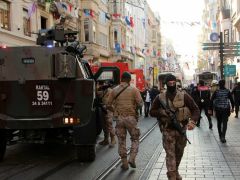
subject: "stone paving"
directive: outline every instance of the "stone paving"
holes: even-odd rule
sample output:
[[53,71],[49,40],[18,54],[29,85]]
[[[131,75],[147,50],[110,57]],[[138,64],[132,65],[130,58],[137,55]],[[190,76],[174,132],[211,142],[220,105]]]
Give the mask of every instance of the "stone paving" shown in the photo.
[[[226,137],[227,142],[224,144],[220,142],[217,130],[217,123],[215,118],[212,118],[213,124],[213,130],[209,130],[208,126],[208,122],[204,114],[201,123],[199,128],[196,127],[193,131],[188,131],[188,137],[192,144],[188,144],[185,150],[184,156],[180,165],[179,171],[184,180],[240,180],[240,119],[235,118],[235,113],[232,113],[229,119],[227,132]],[[166,154],[163,149],[159,156],[154,163],[147,180],[167,180],[166,171],[165,156]]]

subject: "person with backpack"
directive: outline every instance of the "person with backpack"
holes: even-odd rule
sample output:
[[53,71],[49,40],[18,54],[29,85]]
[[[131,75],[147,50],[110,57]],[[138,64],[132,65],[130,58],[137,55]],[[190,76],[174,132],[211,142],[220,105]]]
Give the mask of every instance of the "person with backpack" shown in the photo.
[[[208,113],[209,106],[210,102],[211,93],[209,87],[205,85],[203,80],[200,80],[199,83],[198,90],[198,94],[200,101],[199,103],[200,115],[202,111],[203,109],[204,111],[209,123],[209,129],[212,129],[212,122],[211,117]],[[196,125],[198,127],[200,127],[200,121],[202,117],[200,116],[200,117]]]
[[[234,101],[229,89],[226,89],[225,86],[225,80],[220,80],[219,83],[219,89],[215,91],[211,98],[210,106],[209,108],[209,112],[212,116],[213,112],[213,108],[215,111],[217,120],[217,124],[218,132],[220,140],[222,143],[226,143],[226,141],[225,137],[227,129],[228,117],[230,116],[231,112],[234,112]],[[230,104],[231,102],[231,106]]]

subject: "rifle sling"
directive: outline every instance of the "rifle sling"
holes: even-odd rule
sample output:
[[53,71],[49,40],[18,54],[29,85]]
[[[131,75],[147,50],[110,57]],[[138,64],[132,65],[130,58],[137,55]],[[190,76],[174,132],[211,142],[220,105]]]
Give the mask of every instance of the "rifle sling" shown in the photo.
[[118,94],[112,99],[115,100],[116,100],[121,93],[130,86],[128,84],[127,86],[120,90]]

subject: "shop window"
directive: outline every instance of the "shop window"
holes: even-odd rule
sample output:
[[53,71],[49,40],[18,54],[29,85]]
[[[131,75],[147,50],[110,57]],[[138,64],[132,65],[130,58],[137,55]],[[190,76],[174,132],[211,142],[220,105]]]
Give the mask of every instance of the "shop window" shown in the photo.
[[31,36],[31,31],[30,18],[28,18],[28,10],[27,9],[23,9],[23,29],[24,35],[29,36]]
[[10,3],[6,1],[2,0],[0,0],[0,27],[3,29],[10,30]]

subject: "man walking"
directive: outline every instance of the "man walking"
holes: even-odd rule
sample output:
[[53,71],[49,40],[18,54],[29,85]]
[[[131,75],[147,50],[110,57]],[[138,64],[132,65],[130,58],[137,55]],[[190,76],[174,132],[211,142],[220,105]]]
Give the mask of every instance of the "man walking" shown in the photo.
[[150,89],[148,87],[144,90],[143,95],[142,97],[144,101],[144,111],[145,117],[148,117],[150,105],[151,103],[150,93]]
[[110,147],[112,147],[116,144],[114,128],[113,127],[113,112],[107,109],[106,108],[107,100],[110,93],[111,93],[113,84],[112,83],[108,83],[108,84],[102,86],[98,92],[98,96],[100,96],[102,100],[101,106],[103,113],[103,120],[102,124],[104,135],[104,140],[98,143],[101,145],[108,145],[109,143],[109,135],[110,137]]
[[[121,168],[124,170],[128,170],[128,162],[132,168],[136,168],[135,158],[136,158],[138,152],[139,144],[140,130],[137,126],[138,121],[137,108],[143,105],[143,101],[139,91],[136,87],[130,86],[131,74],[127,72],[124,72],[121,77],[121,84],[113,89],[108,98],[107,106],[110,110],[114,103],[114,110],[117,117],[115,131],[116,129],[116,134],[118,138],[118,152],[121,158],[122,164]],[[131,147],[129,160],[127,160],[127,156],[126,141],[127,132],[129,132],[131,139]]]
[[[212,129],[212,122],[211,117],[208,113],[209,106],[211,94],[209,87],[204,85],[204,81],[202,80],[199,81],[198,92],[200,100],[199,107],[200,111],[200,115],[202,110],[204,110],[204,111],[209,123],[209,129]],[[198,121],[197,124],[198,128],[200,125],[201,115]]]
[[235,118],[238,118],[239,107],[240,103],[240,82],[237,82],[237,85],[233,88],[232,93],[234,99],[235,107]]
[[[222,143],[226,143],[225,134],[226,136],[228,117],[230,116],[231,112],[234,112],[234,102],[231,94],[229,90],[225,88],[225,80],[220,80],[219,83],[219,90],[216,90],[212,96],[209,111],[209,112],[211,115],[214,108],[216,113],[218,131],[220,140]],[[230,103],[231,101],[231,105],[230,107]],[[232,110],[231,108],[232,106]]]
[[[178,132],[173,125],[171,116],[168,115],[170,111],[176,114],[177,121],[185,131],[186,129],[190,130],[194,129],[196,123],[200,115],[199,110],[193,99],[188,94],[183,91],[176,90],[176,77],[172,75],[168,75],[165,80],[167,87],[167,91],[159,94],[154,100],[152,106],[150,110],[150,115],[157,118],[159,123],[160,131],[162,132],[163,146],[166,152],[166,157],[167,175],[169,180],[181,180],[182,178],[179,173],[178,170],[184,151],[185,145],[186,147],[187,138]],[[164,106],[168,108],[166,110]]]

